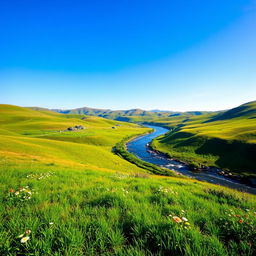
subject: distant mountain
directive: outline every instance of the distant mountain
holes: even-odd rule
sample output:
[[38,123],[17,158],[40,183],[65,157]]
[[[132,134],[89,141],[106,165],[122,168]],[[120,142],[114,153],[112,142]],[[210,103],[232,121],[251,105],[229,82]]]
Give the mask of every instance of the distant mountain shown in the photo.
[[117,120],[127,121],[131,120],[128,118],[133,117],[153,118],[164,117],[168,117],[184,115],[201,115],[210,112],[203,111],[181,112],[168,111],[160,110],[153,110],[149,111],[140,109],[120,110],[100,109],[84,107],[83,108],[79,108],[66,110],[58,109],[52,109],[52,111],[65,114],[82,114],[92,116],[96,116]]
[[150,110],[150,112],[158,113],[161,112],[174,113],[175,113],[177,112],[166,110],[152,109],[154,110]]

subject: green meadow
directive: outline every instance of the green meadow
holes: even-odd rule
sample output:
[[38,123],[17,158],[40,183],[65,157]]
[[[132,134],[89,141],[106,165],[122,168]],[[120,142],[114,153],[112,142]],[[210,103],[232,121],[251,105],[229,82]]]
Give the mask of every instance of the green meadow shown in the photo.
[[[126,153],[122,143],[127,139],[151,131],[139,125],[78,114],[61,114],[42,109],[31,109],[8,105],[0,105],[0,219],[0,255],[54,255],[58,256],[95,255],[130,255],[134,256],[155,255],[189,255],[193,256],[220,255],[256,255],[256,197],[252,195],[168,173],[162,173],[157,167],[147,166]],[[210,123],[199,123],[196,119],[175,131],[191,133],[198,131],[203,134],[207,131],[210,138],[214,132],[209,131]],[[81,124],[86,129],[66,132],[66,128]],[[241,131],[239,137],[241,141],[248,140],[245,132]],[[219,135],[226,120],[211,121],[220,122]],[[248,129],[253,126],[254,119],[248,119]],[[239,117],[234,117],[237,126],[232,129],[238,128]],[[254,143],[253,136],[249,136],[250,143]],[[158,139],[159,147],[163,144]]]

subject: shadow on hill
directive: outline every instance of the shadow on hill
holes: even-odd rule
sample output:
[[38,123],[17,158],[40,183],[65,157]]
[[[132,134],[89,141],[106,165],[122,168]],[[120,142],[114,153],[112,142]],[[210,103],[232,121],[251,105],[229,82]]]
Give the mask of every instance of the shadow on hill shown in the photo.
[[183,143],[185,139],[187,139],[191,138],[194,134],[186,132],[174,132],[172,131],[166,134],[165,135],[165,136],[158,138],[159,142],[162,143],[167,144],[171,144],[175,146],[183,146],[178,144],[180,143]]
[[158,138],[159,142],[166,145],[170,145],[175,151],[180,152],[186,152],[193,151],[197,154],[203,156],[212,155],[217,156],[218,160],[214,163],[221,168],[225,169],[225,168],[229,169],[233,171],[237,171],[250,172],[256,174],[256,165],[255,161],[256,151],[256,144],[251,144],[236,140],[230,141],[225,140],[218,138],[209,138],[202,136],[197,136],[194,134],[186,132],[171,132],[162,137]]
[[217,138],[213,138],[211,139],[205,140],[203,144],[197,149],[194,151],[198,154],[210,154],[218,156],[218,160],[216,162],[217,165],[222,168],[227,168],[236,171],[248,171],[253,172],[256,168],[255,164],[256,146],[255,144],[251,144],[245,143],[238,141],[228,141]]
[[170,133],[158,139],[160,143],[167,144],[167,145],[170,144],[174,149],[178,149],[180,148],[190,146],[188,147],[193,147],[197,148],[199,145],[199,147],[205,142],[206,138],[199,136],[195,136],[195,134],[187,132],[170,132]]

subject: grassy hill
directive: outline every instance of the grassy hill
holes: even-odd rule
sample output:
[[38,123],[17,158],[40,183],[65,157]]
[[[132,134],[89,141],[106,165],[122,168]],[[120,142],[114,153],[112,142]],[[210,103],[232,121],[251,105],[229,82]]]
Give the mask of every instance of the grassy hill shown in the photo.
[[[108,120],[96,117],[87,117],[82,120],[77,114],[76,117],[43,110],[35,111],[30,109],[7,105],[1,105],[0,112],[0,135],[1,133],[0,151],[5,153],[2,156],[7,158],[15,155],[15,160],[22,158],[29,162],[33,159],[39,163],[52,162],[62,165],[81,166],[109,167],[118,170],[118,165],[124,166],[124,168],[139,171],[134,166],[116,156],[113,155],[111,151],[114,144],[121,140],[125,136],[129,136],[144,132],[148,129],[141,128],[137,125]],[[68,127],[72,127],[76,125],[83,125],[86,129],[74,132],[65,131]],[[100,153],[101,161],[97,161]]]
[[198,117],[180,118],[169,120],[159,120],[155,123],[168,127],[172,130],[169,133],[155,140],[152,144],[154,148],[167,153],[172,156],[186,161],[196,165],[211,165],[225,168],[244,175],[249,175],[256,176],[256,163],[255,159],[256,151],[256,102],[249,102],[238,107],[218,114],[202,115]]
[[[136,125],[95,117],[75,114],[65,115],[42,109],[35,110],[8,105],[0,105],[0,219],[0,255],[75,255],[216,255],[255,255],[256,249],[255,241],[256,223],[256,200],[255,196],[214,185],[180,177],[170,177],[151,175],[145,170],[126,161],[112,152],[113,146],[128,137],[143,133],[149,130]],[[85,130],[66,131],[67,128],[82,124]]]

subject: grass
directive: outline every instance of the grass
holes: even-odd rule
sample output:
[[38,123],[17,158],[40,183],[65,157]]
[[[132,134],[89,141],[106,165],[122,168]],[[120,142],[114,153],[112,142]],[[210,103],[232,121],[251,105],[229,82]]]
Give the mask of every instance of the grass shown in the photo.
[[[130,174],[101,172],[88,169],[81,171],[62,169],[50,166],[43,169],[7,167],[1,170],[1,218],[0,255],[166,255],[255,255],[255,197],[215,186],[192,181],[188,181],[177,178],[165,178],[149,176],[142,177]],[[9,199],[10,189],[15,189],[28,186],[34,190],[30,200],[24,201],[13,201]],[[31,230],[30,240],[25,244],[21,244],[18,236],[27,230]],[[180,223],[174,223],[172,216],[187,217],[189,226]],[[44,178],[39,179],[43,174],[52,173]]]
[[[26,110],[22,108],[4,105],[0,107],[1,112],[0,171],[0,255],[118,255],[255,255],[256,251],[255,237],[256,231],[256,197],[251,195],[214,185],[180,177],[172,177],[152,175],[146,170],[126,161],[112,152],[113,146],[126,138],[150,131],[137,125],[96,118],[81,120],[80,116],[66,117],[64,115],[43,113],[39,110]],[[57,132],[75,124],[84,125],[87,129],[75,132]],[[29,237],[28,241],[21,243],[25,237]],[[116,124],[120,125],[115,129],[111,129]]]

